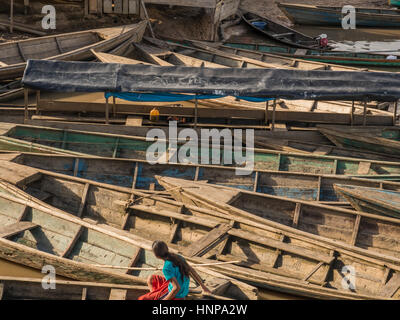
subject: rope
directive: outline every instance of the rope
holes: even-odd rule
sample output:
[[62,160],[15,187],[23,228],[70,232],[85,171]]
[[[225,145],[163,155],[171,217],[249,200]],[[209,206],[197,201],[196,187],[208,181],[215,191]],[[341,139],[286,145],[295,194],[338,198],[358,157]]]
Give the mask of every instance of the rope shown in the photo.
[[[135,267],[112,266],[110,265],[90,265],[93,267],[107,268],[114,269],[133,270],[153,271],[162,270],[162,267],[143,268]],[[222,265],[239,263],[241,261],[237,260],[239,261],[222,262],[214,263],[200,264],[192,265],[192,267],[200,267],[213,266]]]

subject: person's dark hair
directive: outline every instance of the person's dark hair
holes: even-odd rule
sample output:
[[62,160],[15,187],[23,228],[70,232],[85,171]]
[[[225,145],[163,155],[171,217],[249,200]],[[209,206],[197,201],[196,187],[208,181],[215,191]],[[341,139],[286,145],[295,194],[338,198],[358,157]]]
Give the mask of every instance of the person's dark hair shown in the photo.
[[166,243],[162,241],[154,241],[152,247],[154,254],[159,258],[165,260],[171,261],[174,265],[178,267],[182,276],[182,282],[184,277],[184,276],[189,277],[189,272],[190,268],[186,261],[181,257],[176,254],[172,253],[169,252],[168,247]]

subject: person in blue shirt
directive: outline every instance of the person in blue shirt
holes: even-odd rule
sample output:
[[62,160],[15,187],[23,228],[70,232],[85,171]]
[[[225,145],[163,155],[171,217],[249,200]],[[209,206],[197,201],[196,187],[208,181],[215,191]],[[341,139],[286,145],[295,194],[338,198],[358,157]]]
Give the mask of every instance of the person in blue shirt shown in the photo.
[[204,293],[211,294],[210,290],[204,285],[202,279],[198,274],[186,261],[182,256],[169,252],[167,244],[162,241],[155,241],[152,246],[153,251],[156,257],[165,261],[162,272],[164,276],[155,275],[151,275],[147,281],[150,291],[149,293],[140,297],[139,300],[182,300],[189,294],[190,275],[202,288]]

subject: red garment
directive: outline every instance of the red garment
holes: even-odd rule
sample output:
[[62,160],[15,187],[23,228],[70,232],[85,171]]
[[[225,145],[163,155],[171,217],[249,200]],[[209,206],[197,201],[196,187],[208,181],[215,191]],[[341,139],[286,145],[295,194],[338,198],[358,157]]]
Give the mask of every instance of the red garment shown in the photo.
[[[165,277],[158,275],[152,275],[151,280],[152,289],[151,292],[139,297],[138,300],[161,300],[167,296],[169,292],[168,289],[169,281],[166,280]],[[182,300],[184,299],[177,298],[172,299],[175,300]]]

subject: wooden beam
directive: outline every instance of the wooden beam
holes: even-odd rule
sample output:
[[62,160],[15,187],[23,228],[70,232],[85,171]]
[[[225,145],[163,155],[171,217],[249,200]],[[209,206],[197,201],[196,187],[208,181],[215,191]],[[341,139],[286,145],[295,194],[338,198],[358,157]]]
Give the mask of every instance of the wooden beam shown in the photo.
[[87,182],[84,187],[83,193],[82,194],[80,206],[77,213],[77,217],[81,217],[84,209],[85,207],[87,197],[90,186],[89,182],[88,184]]
[[296,203],[296,205],[293,218],[293,223],[292,225],[295,229],[298,225],[299,219],[301,213],[302,207],[301,209],[302,204],[300,203]]
[[23,232],[28,230],[32,230],[32,229],[37,227],[38,225],[31,222],[25,221],[20,221],[22,222],[17,222],[6,226],[0,227],[0,237],[2,238],[6,238]]
[[357,215],[356,217],[354,226],[351,240],[350,244],[353,245],[355,245],[357,238],[358,233],[361,219],[361,215]]
[[110,291],[109,300],[126,300],[127,298],[128,291],[125,289],[118,289],[112,288]]
[[64,251],[61,256],[62,257],[67,257],[71,252],[73,248],[79,239],[81,235],[85,228],[82,226],[80,226],[78,230],[75,234],[71,241],[68,245],[68,246]]
[[227,236],[227,232],[233,227],[227,224],[220,224],[209,232],[199,240],[193,243],[189,246],[183,249],[184,253],[189,257],[200,256],[204,254],[211,249],[217,244],[225,237]]
[[14,25],[14,0],[11,0],[10,5],[10,33],[13,33]]
[[148,23],[151,34],[154,39],[155,37],[155,35],[152,27],[151,24],[148,14],[145,4],[143,0],[139,0],[145,16],[146,20]]
[[[137,264],[140,259],[141,256],[144,251],[144,249],[142,248],[138,248],[136,252],[129,263],[128,267],[133,267]],[[130,273],[132,270],[127,269],[126,274],[130,274]]]

